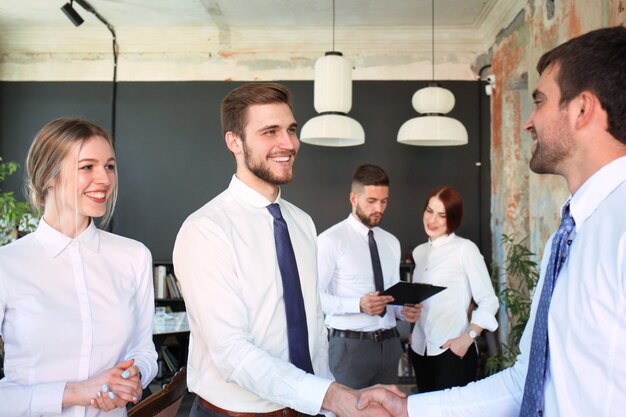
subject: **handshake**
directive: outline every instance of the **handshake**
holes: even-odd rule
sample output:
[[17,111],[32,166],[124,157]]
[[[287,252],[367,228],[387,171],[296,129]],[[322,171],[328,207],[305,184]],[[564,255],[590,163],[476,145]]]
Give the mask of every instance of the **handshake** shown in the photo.
[[395,385],[376,385],[371,387],[356,391],[337,383],[332,383],[327,392],[322,408],[333,412],[339,417],[408,417],[406,394],[402,393]]

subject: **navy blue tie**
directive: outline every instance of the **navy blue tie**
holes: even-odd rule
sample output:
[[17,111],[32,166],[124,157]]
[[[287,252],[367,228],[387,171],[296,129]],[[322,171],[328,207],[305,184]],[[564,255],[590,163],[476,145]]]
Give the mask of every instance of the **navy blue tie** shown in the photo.
[[570,246],[575,236],[575,223],[570,213],[568,202],[564,208],[560,227],[552,240],[551,253],[537,310],[532,336],[528,370],[526,378],[522,403],[519,417],[534,417],[543,415],[544,401],[544,387],[549,347],[548,332],[548,312],[555,283],[561,269],[567,258]]
[[274,203],[266,207],[274,219],[274,236],[278,261],[283,287],[283,295],[286,312],[289,355],[291,363],[308,373],[314,374],[308,344],[308,332],[304,304],[297,265],[287,226],[278,204]]

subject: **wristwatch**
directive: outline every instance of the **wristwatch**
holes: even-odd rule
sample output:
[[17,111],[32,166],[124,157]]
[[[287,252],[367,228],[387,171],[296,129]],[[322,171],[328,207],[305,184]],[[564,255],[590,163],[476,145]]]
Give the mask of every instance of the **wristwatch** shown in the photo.
[[473,329],[469,329],[468,333],[470,337],[470,338],[475,339],[478,335]]

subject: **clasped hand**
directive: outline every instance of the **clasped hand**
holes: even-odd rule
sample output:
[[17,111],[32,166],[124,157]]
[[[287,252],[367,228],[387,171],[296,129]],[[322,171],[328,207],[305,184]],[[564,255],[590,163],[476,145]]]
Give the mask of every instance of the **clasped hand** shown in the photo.
[[139,371],[138,367],[134,365],[134,360],[132,359],[118,364],[104,373],[100,375],[98,379],[105,379],[100,388],[96,393],[96,397],[91,399],[90,404],[93,408],[98,408],[104,411],[109,411],[115,408],[126,406],[128,402],[137,403],[141,397],[142,393],[142,387],[139,375]]
[[357,409],[369,415],[379,416],[402,417],[408,417],[406,395],[398,390],[397,387],[389,385],[375,385],[375,386],[361,390],[357,402]]
[[78,382],[67,382],[63,399],[63,406],[64,408],[76,405],[89,406],[100,409],[104,411],[109,411],[115,408],[126,406],[128,402],[137,403],[141,397],[142,393],[142,387],[139,375],[139,368],[134,365],[134,359],[122,362],[96,376],[86,380]]
[[337,383],[332,383],[328,389],[321,408],[334,412],[339,417],[407,417],[406,412],[406,395],[399,390],[396,386],[390,385],[378,385],[358,391],[349,388]]

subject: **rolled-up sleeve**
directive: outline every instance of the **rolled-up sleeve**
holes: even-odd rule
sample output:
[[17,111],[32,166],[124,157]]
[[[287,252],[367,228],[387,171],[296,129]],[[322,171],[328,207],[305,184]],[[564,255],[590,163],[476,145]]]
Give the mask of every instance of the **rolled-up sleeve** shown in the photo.
[[498,323],[495,316],[499,307],[499,301],[494,291],[489,274],[482,256],[474,243],[468,241],[462,246],[461,253],[461,262],[468,278],[473,300],[479,306],[472,313],[471,322],[482,328],[491,331],[498,329]]

